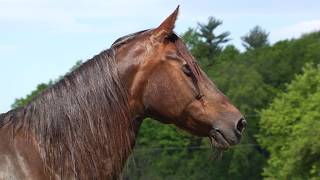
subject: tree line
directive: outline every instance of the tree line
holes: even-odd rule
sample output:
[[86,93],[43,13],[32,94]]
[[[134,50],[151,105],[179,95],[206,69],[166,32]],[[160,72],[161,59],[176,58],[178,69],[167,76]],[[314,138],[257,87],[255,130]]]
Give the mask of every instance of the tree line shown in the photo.
[[[141,127],[134,152],[127,164],[122,176],[127,179],[263,179],[320,179],[320,173],[320,77],[320,32],[314,32],[302,35],[301,38],[281,40],[273,44],[269,43],[268,39],[269,33],[259,26],[255,26],[246,34],[241,37],[245,50],[242,52],[230,43],[229,32],[216,33],[217,28],[223,25],[222,21],[211,16],[206,23],[198,23],[196,27],[190,28],[181,35],[190,50],[204,70],[215,83],[244,114],[249,124],[241,144],[221,154],[211,149],[209,140],[192,136],[170,125],[164,125],[152,119],[146,119]],[[23,98],[16,99],[12,107],[18,107],[26,104],[41,91],[49,87],[54,81],[38,85],[36,90]],[[79,61],[72,69],[77,67],[82,63]]]

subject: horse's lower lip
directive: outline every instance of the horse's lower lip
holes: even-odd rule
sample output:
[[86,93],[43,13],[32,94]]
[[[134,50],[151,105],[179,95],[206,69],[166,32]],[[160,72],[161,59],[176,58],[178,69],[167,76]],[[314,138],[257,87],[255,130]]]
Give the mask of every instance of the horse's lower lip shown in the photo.
[[211,133],[210,137],[209,137],[211,141],[212,144],[216,147],[222,149],[227,149],[230,145],[230,143],[228,141],[220,131],[215,131],[215,133]]

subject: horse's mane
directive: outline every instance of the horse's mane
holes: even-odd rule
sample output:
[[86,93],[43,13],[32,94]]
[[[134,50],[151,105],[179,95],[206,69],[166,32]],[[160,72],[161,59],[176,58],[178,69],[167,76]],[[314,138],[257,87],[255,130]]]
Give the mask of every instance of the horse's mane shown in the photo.
[[[25,130],[26,134],[34,136],[40,148],[41,156],[46,166],[48,171],[53,172],[62,178],[66,176],[66,169],[71,169],[78,179],[102,179],[106,177],[114,177],[120,174],[122,166],[126,158],[122,155],[130,152],[135,133],[134,125],[130,118],[130,111],[128,105],[128,98],[127,91],[120,80],[116,66],[115,51],[111,48],[90,59],[77,69],[66,76],[57,83],[43,92],[33,100],[26,106],[17,111],[7,113],[7,117],[2,116],[2,124],[11,121],[17,131],[19,129]],[[11,118],[9,114],[14,115],[20,114],[19,118]],[[113,165],[112,162],[120,162]]]

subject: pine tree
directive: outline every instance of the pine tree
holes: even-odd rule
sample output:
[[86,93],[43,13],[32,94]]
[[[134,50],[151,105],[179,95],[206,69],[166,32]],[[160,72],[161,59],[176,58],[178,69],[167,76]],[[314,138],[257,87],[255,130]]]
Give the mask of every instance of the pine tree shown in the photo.
[[242,37],[241,38],[243,42],[242,45],[248,50],[250,50],[260,48],[269,45],[268,39],[269,33],[267,32],[259,26],[255,26],[254,28],[250,30],[250,32]]

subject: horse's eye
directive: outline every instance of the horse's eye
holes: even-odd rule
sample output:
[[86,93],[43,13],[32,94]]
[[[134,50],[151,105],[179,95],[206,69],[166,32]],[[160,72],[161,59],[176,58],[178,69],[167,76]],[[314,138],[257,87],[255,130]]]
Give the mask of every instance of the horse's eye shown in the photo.
[[192,76],[192,72],[188,64],[184,64],[182,67],[183,72],[188,76],[191,77]]

